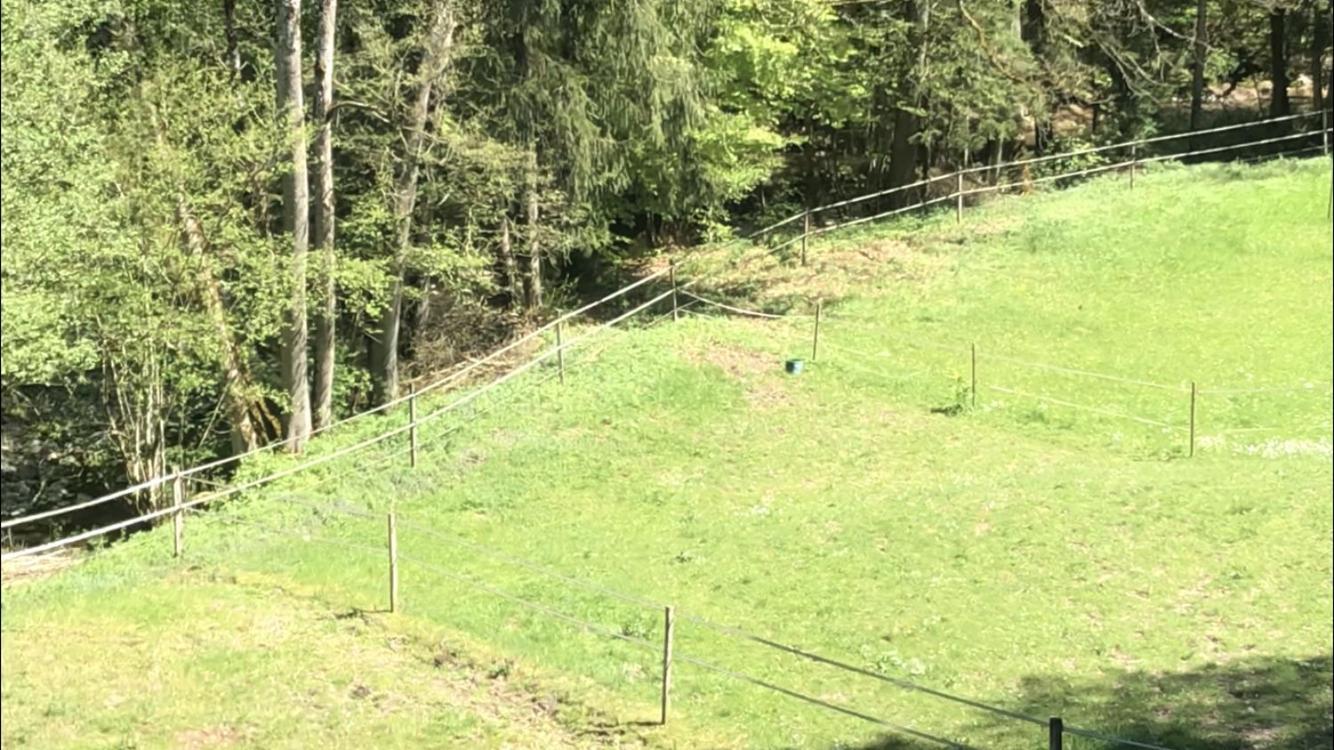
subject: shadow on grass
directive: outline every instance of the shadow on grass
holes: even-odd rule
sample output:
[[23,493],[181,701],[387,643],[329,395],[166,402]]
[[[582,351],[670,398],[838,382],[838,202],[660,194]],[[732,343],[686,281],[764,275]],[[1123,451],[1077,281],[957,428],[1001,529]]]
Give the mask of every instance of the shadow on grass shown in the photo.
[[[1334,748],[1334,657],[1327,654],[1303,659],[1252,658],[1211,665],[1195,671],[1165,674],[1126,670],[1101,680],[1074,680],[1061,676],[1030,676],[1023,679],[1018,697],[1003,707],[1037,716],[1063,716],[1066,724],[1125,739],[1180,750],[1312,750]],[[1006,746],[1046,747],[1046,728],[997,719],[1001,726],[990,726],[1007,737]],[[852,746],[849,750],[923,750],[937,745],[898,736],[886,736],[866,744]],[[1066,734],[1063,746],[1068,750],[1101,750],[1127,746]]]

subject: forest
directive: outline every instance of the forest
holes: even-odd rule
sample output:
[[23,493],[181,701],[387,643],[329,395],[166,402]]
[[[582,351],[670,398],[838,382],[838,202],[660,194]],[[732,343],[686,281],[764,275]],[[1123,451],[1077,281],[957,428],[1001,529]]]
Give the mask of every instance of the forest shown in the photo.
[[246,0],[3,0],[3,351],[3,516],[54,507],[202,461],[276,443],[293,452],[341,417],[396,398],[415,382],[635,274],[649,258],[730,237],[824,199],[901,185],[957,167],[1329,106],[1331,5],[1313,0],[505,0],[250,1]]

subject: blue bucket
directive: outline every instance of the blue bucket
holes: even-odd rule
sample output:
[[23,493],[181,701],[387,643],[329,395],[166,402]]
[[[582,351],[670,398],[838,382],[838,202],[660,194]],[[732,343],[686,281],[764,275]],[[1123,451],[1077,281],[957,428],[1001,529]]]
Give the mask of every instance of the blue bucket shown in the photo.
[[804,367],[804,360],[799,358],[793,358],[795,359],[790,359],[785,362],[785,370],[788,374],[797,375],[803,371]]

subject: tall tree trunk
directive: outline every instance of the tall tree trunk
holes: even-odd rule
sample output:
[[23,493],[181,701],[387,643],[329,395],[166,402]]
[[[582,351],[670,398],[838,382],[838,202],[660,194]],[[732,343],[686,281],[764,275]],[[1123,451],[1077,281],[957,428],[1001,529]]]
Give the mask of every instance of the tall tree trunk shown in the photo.
[[[260,441],[251,414],[253,403],[254,384],[245,361],[244,353],[234,337],[226,312],[220,284],[208,260],[209,247],[202,225],[190,207],[183,185],[177,184],[175,212],[185,249],[196,265],[195,292],[213,327],[221,357],[220,363],[223,379],[223,405],[229,419],[231,446],[234,455],[256,449]],[[151,125],[159,148],[167,149],[165,129],[156,108],[150,108]]]
[[[895,111],[893,123],[893,135],[890,149],[889,180],[889,187],[897,187],[911,183],[916,172],[916,162],[918,150],[912,140],[919,128],[918,117],[910,111],[900,108]],[[891,208],[896,208],[909,204],[908,190],[890,194],[889,204]]]
[[207,260],[207,244],[200,223],[189,209],[185,194],[177,196],[177,217],[181,226],[187,250],[197,263],[196,281],[200,298],[214,329],[222,357],[221,362],[224,385],[223,399],[230,426],[231,446],[234,454],[240,454],[258,448],[258,436],[250,415],[253,384],[243,356],[233,336],[223,303],[220,285]]
[[[890,187],[898,187],[912,182],[917,170],[918,147],[914,140],[920,129],[920,118],[907,107],[899,106],[894,110],[893,132],[890,150],[889,179]],[[924,97],[925,88],[921,81],[926,76],[927,48],[927,32],[929,28],[930,0],[909,0],[907,12],[914,25],[914,40],[917,56],[916,64],[912,74],[904,78],[904,97],[913,109],[920,107]],[[893,208],[904,206],[911,202],[907,190],[891,194],[889,204]]]
[[1197,0],[1193,48],[1192,73],[1192,92],[1189,129],[1195,130],[1200,128],[1203,103],[1204,81],[1204,71],[1206,58],[1207,38],[1207,0]]
[[1309,65],[1312,84],[1312,106],[1315,111],[1319,111],[1325,108],[1323,55],[1327,36],[1330,26],[1330,17],[1323,13],[1318,0],[1313,0],[1311,4],[1311,26],[1309,44]]
[[1021,37],[1028,45],[1034,56],[1040,60],[1045,55],[1046,49],[1047,25],[1043,0],[1025,0],[1022,14]]
[[523,277],[524,307],[528,310],[534,310],[541,305],[542,293],[542,283],[541,244],[539,240],[539,226],[538,163],[535,145],[530,145],[527,166],[525,172],[525,246],[527,259]]
[[238,34],[235,22],[235,0],[223,0],[224,18],[224,28],[226,47],[225,57],[227,66],[234,80],[239,80],[241,76],[241,63]]
[[333,422],[333,389],[336,353],[336,301],[334,232],[335,228],[335,203],[333,175],[332,135],[333,77],[337,0],[322,0],[315,74],[315,98],[312,115],[316,125],[315,148],[316,169],[314,179],[313,243],[319,254],[318,293],[319,297],[315,323],[314,349],[315,371],[312,396],[315,428],[322,429]]
[[[160,351],[153,347],[146,357],[142,351],[136,352],[134,357],[125,357],[124,346],[118,346],[119,352],[109,354],[103,358],[103,402],[106,410],[110,436],[121,453],[128,479],[135,484],[166,475],[165,448],[165,417],[168,407],[163,382]],[[134,495],[135,504],[143,511],[158,508],[165,504],[164,486],[158,484]],[[118,354],[129,369],[117,365]]]
[[1271,85],[1270,117],[1286,116],[1291,111],[1288,88],[1286,30],[1286,8],[1276,7],[1269,14],[1270,69]]
[[507,207],[506,213],[502,215],[500,239],[497,250],[502,270],[502,282],[506,295],[508,304],[512,307],[518,307],[521,301],[519,274],[512,247],[510,220]]
[[307,178],[307,151],[303,133],[304,111],[301,58],[300,0],[279,0],[276,57],[277,87],[276,98],[277,112],[285,120],[290,151],[290,168],[283,178],[283,228],[291,237],[290,277],[291,290],[287,308],[284,312],[279,359],[282,385],[289,400],[285,429],[288,450],[295,452],[302,450],[311,430],[311,420],[307,365],[306,269],[309,234],[309,202]]
[[405,266],[412,233],[412,219],[417,192],[419,163],[424,144],[433,86],[447,63],[456,23],[449,2],[438,0],[433,7],[433,15],[418,73],[418,89],[405,126],[405,148],[395,182],[393,213],[397,230],[389,298],[378,322],[378,331],[370,343],[370,362],[374,388],[373,397],[376,403],[384,403],[398,397],[398,344],[401,325]]
[[[1043,0],[1025,0],[1021,35],[1039,66],[1045,68],[1047,48],[1047,21]],[[1040,156],[1048,151],[1052,136],[1052,115],[1053,103],[1047,102],[1044,110],[1034,113],[1034,150]]]

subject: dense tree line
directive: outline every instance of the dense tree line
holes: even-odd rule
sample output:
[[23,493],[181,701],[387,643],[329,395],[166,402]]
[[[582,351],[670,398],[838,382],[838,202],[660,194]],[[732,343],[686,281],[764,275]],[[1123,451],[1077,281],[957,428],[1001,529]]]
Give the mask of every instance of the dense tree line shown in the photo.
[[1265,79],[1268,114],[1327,105],[1330,5],[1308,0],[443,0],[211,0],[3,0],[3,378],[5,505],[10,511],[152,476],[174,466],[279,441],[299,452],[314,428],[400,393],[406,364],[421,371],[448,363],[546,309],[614,279],[619,263],[657,248],[724,237],[736,228],[792,212],[816,197],[908,183],[935,169],[1208,123],[1216,99]]

